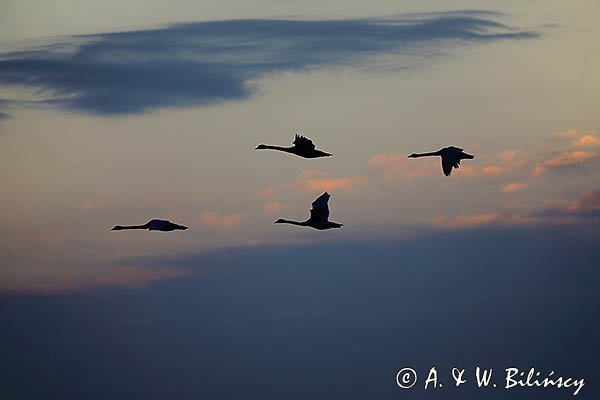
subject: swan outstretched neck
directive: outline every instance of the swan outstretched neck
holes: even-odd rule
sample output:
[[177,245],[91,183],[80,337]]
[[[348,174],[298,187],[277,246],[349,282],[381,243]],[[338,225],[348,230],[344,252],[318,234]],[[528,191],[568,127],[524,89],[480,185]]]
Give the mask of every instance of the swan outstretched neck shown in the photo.
[[111,230],[115,231],[119,230],[123,230],[142,229],[148,229],[148,224],[144,224],[146,225],[138,225],[124,226],[118,225],[114,226]]
[[293,147],[286,147],[276,146],[270,145],[260,144],[254,149],[257,150],[262,150],[264,149],[282,151],[292,153],[293,153]]
[[275,224],[282,223],[291,224],[293,225],[304,226],[306,225],[306,221],[303,222],[290,220],[282,219],[280,218],[274,222]]
[[415,158],[431,156],[440,156],[441,154],[441,150],[436,152],[420,153],[413,153],[407,157],[411,158]]

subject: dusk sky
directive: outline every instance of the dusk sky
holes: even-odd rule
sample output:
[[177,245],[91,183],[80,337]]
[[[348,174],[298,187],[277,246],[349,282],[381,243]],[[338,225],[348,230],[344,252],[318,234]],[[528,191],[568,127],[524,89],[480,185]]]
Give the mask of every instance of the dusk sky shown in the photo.
[[[11,322],[0,336],[8,356],[0,380],[13,398],[254,398],[369,398],[422,398],[424,390],[401,391],[393,380],[399,368],[454,364],[536,367],[587,378],[579,397],[594,398],[600,374],[591,355],[598,352],[595,312],[599,306],[600,138],[600,3],[591,1],[310,1],[71,1],[20,0],[0,2],[0,219],[0,317]],[[307,219],[312,200],[328,190],[331,219],[345,226],[327,231],[272,223],[278,218]],[[260,143],[289,146],[298,132],[334,157],[307,160],[282,152],[253,150]],[[430,152],[452,145],[476,156],[445,177],[438,158],[408,159],[412,152]],[[173,232],[109,231],[115,224],[141,225],[154,217],[187,225],[189,230]],[[569,398],[573,392],[555,388],[516,392],[494,391],[496,398]],[[436,398],[475,398],[486,393],[457,389]],[[417,343],[408,355],[395,346],[402,341]],[[226,378],[236,374],[245,390]],[[307,373],[305,386],[294,380]]]

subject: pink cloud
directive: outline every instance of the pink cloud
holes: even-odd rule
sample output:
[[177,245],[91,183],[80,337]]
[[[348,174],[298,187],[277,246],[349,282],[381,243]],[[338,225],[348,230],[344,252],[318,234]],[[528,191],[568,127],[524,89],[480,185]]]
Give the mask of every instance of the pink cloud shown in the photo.
[[202,214],[201,218],[202,222],[205,226],[217,229],[229,229],[238,226],[244,215],[240,213],[236,214],[226,215],[211,211],[207,211]]
[[571,128],[564,131],[557,132],[553,135],[557,138],[562,139],[566,139],[573,138],[579,135],[579,131],[575,128]]
[[578,198],[566,206],[565,209],[566,211],[574,213],[600,213],[600,191],[597,192],[583,195]]
[[273,215],[281,211],[285,206],[282,202],[272,201],[274,202],[268,202],[264,207],[264,212],[270,215]]
[[418,162],[408,158],[408,154],[404,153],[379,153],[372,156],[368,163],[370,167],[382,172],[385,178],[399,178],[409,180],[418,177],[432,176],[440,172],[440,163],[439,158],[434,158]]
[[540,219],[537,217],[527,216],[509,213],[480,213],[478,214],[463,214],[452,217],[443,215],[435,217],[432,221],[432,225],[439,228],[461,229],[472,228],[489,225],[518,225],[535,222]]
[[597,137],[592,135],[586,134],[584,134],[577,139],[572,142],[573,147],[596,147],[600,146],[600,138]]
[[539,164],[534,168],[533,173],[534,176],[538,176],[546,172],[551,169],[560,169],[582,165],[592,160],[597,157],[597,154],[583,151],[572,151],[553,158],[548,159]]
[[101,271],[100,273],[90,277],[86,276],[74,276],[49,278],[44,282],[13,282],[10,289],[6,288],[4,291],[20,294],[45,294],[80,291],[103,287],[141,288],[162,280],[178,278],[192,274],[191,272],[180,268],[153,268],[117,265],[105,265],[100,268],[95,268],[96,271]]
[[313,170],[304,170],[299,173],[298,177],[294,180],[287,181],[277,185],[272,185],[258,191],[259,196],[263,197],[267,197],[282,193],[293,191],[306,191],[310,192],[336,190],[352,191],[369,182],[369,178],[365,176],[332,177],[330,172]]
[[345,190],[350,190],[354,189],[358,186],[364,184],[369,180],[363,176],[355,176],[357,177],[337,178],[331,179],[325,178],[313,179],[309,179],[305,182],[308,188],[313,191]]
[[524,184],[511,182],[504,185],[501,190],[504,193],[509,193],[517,191],[523,190],[527,185]]

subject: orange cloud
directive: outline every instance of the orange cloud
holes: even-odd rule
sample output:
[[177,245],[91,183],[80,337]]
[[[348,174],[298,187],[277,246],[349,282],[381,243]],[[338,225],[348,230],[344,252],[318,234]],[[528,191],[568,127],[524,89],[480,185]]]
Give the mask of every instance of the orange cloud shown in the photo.
[[574,141],[573,140],[572,145],[575,147],[596,147],[600,146],[600,138],[588,134],[584,134]]
[[572,213],[598,213],[600,216],[600,191],[593,193],[584,195],[578,198],[565,207],[565,210]]
[[282,210],[285,207],[283,203],[274,201],[275,202],[268,202],[264,207],[264,212],[271,215],[275,214]]
[[482,170],[483,174],[488,175],[499,175],[503,173],[504,172],[503,168],[497,165],[487,165],[482,168]]
[[533,173],[534,176],[538,176],[544,173],[549,169],[560,169],[582,165],[597,157],[597,154],[583,151],[573,151],[547,160],[539,164],[534,168]]
[[147,286],[158,281],[183,277],[191,274],[191,272],[180,268],[152,268],[118,265],[103,265],[102,268],[94,269],[102,273],[91,277],[76,276],[51,278],[44,282],[15,282],[10,289],[2,289],[5,291],[20,294],[46,294],[79,291],[102,287],[111,287],[138,288]]
[[219,229],[227,229],[232,228],[237,226],[243,217],[243,214],[239,213],[238,214],[224,215],[216,212],[208,211],[202,214],[201,219],[203,224],[208,227]]
[[311,190],[316,191],[326,191],[339,189],[344,190],[351,190],[362,184],[366,183],[369,180],[363,176],[358,176],[354,177],[331,179],[322,178],[318,179],[308,179],[306,183],[307,187]]
[[258,191],[258,194],[263,197],[267,197],[281,192],[300,191],[308,191],[313,192],[317,191],[344,190],[348,191],[353,190],[364,184],[368,183],[369,178],[365,176],[337,177],[331,177],[329,172],[313,170],[304,170],[299,173],[298,178],[292,181],[287,181],[277,185],[273,185]]
[[504,185],[501,190],[504,193],[509,193],[521,190],[525,188],[526,186],[525,184],[517,183],[509,183],[505,185]]
[[275,190],[274,186],[270,186],[259,190],[258,193],[259,196],[263,197],[267,197],[273,194],[274,190]]
[[499,157],[502,162],[507,163],[517,160],[519,155],[520,155],[520,151],[515,149],[510,149],[512,150],[507,150],[500,153]]
[[570,128],[570,129],[563,131],[555,133],[554,135],[556,138],[563,139],[573,138],[579,135],[577,128]]
[[516,214],[504,213],[481,213],[479,214],[463,214],[452,217],[443,215],[435,217],[432,221],[432,225],[439,228],[462,229],[479,227],[481,226],[497,224],[498,225],[517,225],[539,221],[538,217],[525,216]]
[[384,178],[399,177],[408,180],[418,177],[431,176],[440,172],[440,163],[439,159],[432,159],[418,162],[408,158],[408,154],[402,153],[379,153],[372,156],[368,162],[369,166],[383,172]]

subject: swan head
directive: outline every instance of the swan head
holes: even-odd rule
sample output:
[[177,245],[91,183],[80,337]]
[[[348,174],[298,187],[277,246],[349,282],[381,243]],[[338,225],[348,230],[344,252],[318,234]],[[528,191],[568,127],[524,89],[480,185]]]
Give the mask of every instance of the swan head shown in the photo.
[[115,231],[122,230],[123,228],[122,226],[118,225],[114,226],[111,230],[111,231]]
[[408,158],[416,158],[419,156],[415,153],[413,153],[409,155]]
[[260,144],[254,149],[257,150],[261,149],[265,149],[267,148],[266,145],[262,144]]
[[286,221],[286,220],[279,218],[281,219],[277,219],[274,223],[275,224],[281,223],[285,223]]

